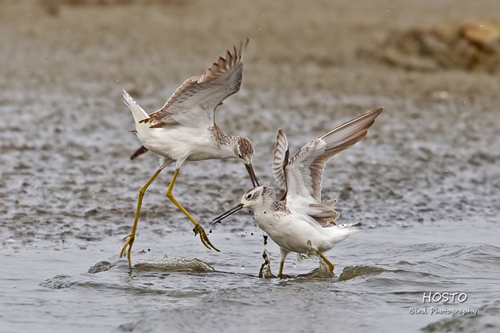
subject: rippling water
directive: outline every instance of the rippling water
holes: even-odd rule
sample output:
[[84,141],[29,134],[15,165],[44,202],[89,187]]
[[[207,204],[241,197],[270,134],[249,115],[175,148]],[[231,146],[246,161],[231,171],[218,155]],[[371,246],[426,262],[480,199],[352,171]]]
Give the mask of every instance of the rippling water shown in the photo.
[[[84,246],[76,241],[48,244],[36,241],[30,248],[16,249],[16,242],[11,242],[2,250],[1,297],[3,301],[2,322],[6,331],[28,331],[36,328],[42,331],[154,331],[173,330],[194,331],[201,327],[208,331],[235,331],[245,326],[250,331],[321,331],[329,327],[344,331],[382,331],[393,328],[403,332],[425,327],[427,331],[443,331],[446,327],[453,331],[463,328],[468,331],[481,331],[498,327],[500,251],[494,223],[477,223],[472,227],[466,224],[441,221],[436,223],[404,227],[400,226],[369,228],[351,237],[328,254],[336,266],[334,277],[311,274],[318,266],[316,259],[288,261],[284,271],[291,276],[285,279],[261,279],[257,276],[261,263],[262,239],[261,234],[214,232],[212,238],[224,251],[216,254],[205,251],[190,234],[176,233],[166,237],[138,238],[134,254],[136,263],[131,272],[125,260],[110,255],[120,247],[121,241],[89,242]],[[465,303],[423,303],[423,294],[429,292],[466,293],[468,297]],[[430,314],[434,310],[477,310],[476,316]],[[279,264],[279,249],[271,243],[266,246],[272,255],[271,266],[275,272]],[[427,309],[428,314],[410,314],[410,308]],[[164,259],[162,249],[168,249],[169,257]]]
[[[362,222],[362,229],[325,255],[335,264],[334,278],[321,272],[316,258],[288,258],[285,268],[286,279],[258,278],[264,248],[270,253],[270,269],[275,275],[279,265],[279,251],[274,243],[263,244],[262,234],[248,213],[243,211],[213,228],[210,239],[221,252],[208,251],[192,233],[190,222],[164,196],[173,170],[167,167],[147,191],[132,255],[133,269],[117,256],[133,222],[138,191],[157,168],[157,159],[151,152],[132,162],[127,158],[138,146],[130,113],[121,101],[121,89],[126,87],[146,110],[155,111],[185,78],[198,72],[229,45],[213,39],[210,22],[195,20],[202,28],[191,31],[181,18],[194,21],[193,5],[100,7],[63,7],[57,18],[41,13],[36,22],[20,20],[39,12],[2,3],[0,25],[0,57],[6,73],[0,77],[0,191],[0,323],[2,332],[44,331],[53,332],[275,331],[279,332],[368,331],[378,332],[451,331],[483,332],[500,330],[500,263],[499,230],[500,152],[498,105],[493,99],[482,99],[476,81],[495,90],[493,78],[465,73],[416,74],[371,67],[318,61],[304,45],[291,54],[265,39],[284,33],[278,25],[264,36],[256,33],[248,49],[242,90],[219,109],[216,121],[229,134],[248,136],[256,147],[254,166],[262,184],[272,184],[270,164],[277,128],[285,129],[294,154],[303,144],[363,112],[381,106],[386,107],[364,141],[332,160],[324,172],[323,197],[337,199],[342,223]],[[212,219],[237,203],[251,184],[243,166],[229,160],[185,163],[173,194],[208,231]],[[424,293],[467,293],[466,302],[423,303]],[[450,91],[447,98],[433,99],[426,87],[436,81]],[[196,42],[166,34],[171,22],[177,22],[178,28]],[[247,36],[250,19],[244,19],[232,44]],[[451,315],[447,310],[477,310],[476,315]],[[464,96],[454,84],[458,81],[471,87]],[[311,38],[291,30],[302,43]]]

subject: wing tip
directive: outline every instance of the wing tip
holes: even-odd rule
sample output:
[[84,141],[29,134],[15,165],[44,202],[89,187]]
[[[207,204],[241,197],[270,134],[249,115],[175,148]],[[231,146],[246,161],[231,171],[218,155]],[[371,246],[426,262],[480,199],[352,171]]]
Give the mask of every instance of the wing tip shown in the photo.
[[377,117],[383,112],[385,108],[384,107],[380,107],[375,109],[374,109],[365,113],[357,118],[357,119],[361,119],[361,118],[365,119],[368,118],[371,120],[369,124],[367,124],[366,129],[366,131],[373,125]]
[[137,104],[135,101],[128,92],[124,89],[122,89],[122,91],[123,103],[129,107],[134,103]]
[[276,138],[276,144],[274,152],[277,153],[275,152],[279,149],[280,143],[280,141],[284,141],[285,146],[286,144],[286,149],[288,149],[288,143],[287,138],[283,130],[281,128],[277,130],[279,131],[278,132]]
[[244,55],[245,51],[247,48],[250,41],[249,37],[246,37],[245,41],[243,42],[242,40],[240,43],[239,54],[240,52],[240,59],[243,60]]
[[285,169],[289,162],[289,150],[287,138],[283,130],[280,128],[277,135],[276,140],[276,144],[275,148],[273,152],[273,158],[272,162],[273,172],[274,179],[280,184],[283,185],[284,182],[286,186],[286,180]]
[[386,108],[382,106],[382,107],[377,108],[370,111],[365,114],[375,115],[376,114],[375,118],[376,117],[378,117],[385,109]]
[[240,43],[239,49],[236,48],[236,46],[233,46],[233,50],[227,49],[225,56],[220,56],[203,74],[196,78],[198,83],[201,83],[207,81],[216,76],[218,73],[227,71],[241,63],[242,63],[244,56],[245,51],[249,43],[250,39],[247,37],[244,42],[242,40]]

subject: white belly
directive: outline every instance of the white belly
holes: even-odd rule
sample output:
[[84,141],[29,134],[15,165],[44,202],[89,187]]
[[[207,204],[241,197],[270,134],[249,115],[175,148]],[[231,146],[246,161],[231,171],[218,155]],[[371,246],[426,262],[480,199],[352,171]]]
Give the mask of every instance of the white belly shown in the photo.
[[275,243],[286,250],[291,252],[304,253],[317,249],[322,252],[328,251],[338,243],[345,239],[353,230],[336,226],[324,227],[309,217],[298,214],[279,215],[275,216],[269,212],[265,213],[262,211],[254,213],[257,225],[267,233]]
[[181,126],[175,126],[163,128],[146,128],[138,124],[137,129],[137,135],[141,143],[149,150],[157,154],[171,159],[177,161],[186,159],[189,160],[202,160],[218,158],[222,159],[230,157],[215,144],[210,134],[207,130],[203,130]]
[[319,230],[307,222],[291,218],[291,215],[285,215],[283,214],[275,216],[269,212],[255,212],[255,218],[257,225],[267,233],[271,238],[276,243],[281,247],[291,252],[306,253],[312,248],[308,245],[308,240],[315,243],[322,238]]

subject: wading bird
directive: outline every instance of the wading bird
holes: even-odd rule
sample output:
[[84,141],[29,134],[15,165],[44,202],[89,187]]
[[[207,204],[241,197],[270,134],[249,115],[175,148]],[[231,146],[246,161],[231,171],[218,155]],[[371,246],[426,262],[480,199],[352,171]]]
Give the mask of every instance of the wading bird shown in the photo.
[[123,91],[124,102],[131,110],[136,126],[135,132],[142,146],[133,156],[149,150],[161,156],[159,168],[144,186],[140,189],[134,223],[130,234],[120,254],[122,258],[126,253],[130,265],[131,248],[134,242],[143,197],[148,187],[165,167],[175,162],[175,170],[166,194],[169,199],[182,211],[193,224],[195,235],[199,234],[202,242],[208,249],[212,248],[219,252],[210,242],[204,230],[177,201],[172,194],[172,190],[182,164],[186,161],[195,161],[211,159],[224,159],[235,158],[244,164],[250,176],[253,186],[258,186],[258,181],[253,170],[252,161],[254,150],[250,140],[243,137],[226,135],[215,123],[215,110],[228,97],[239,91],[242,79],[243,61],[244,52],[249,40],[247,39],[245,43],[241,43],[238,50],[228,51],[225,57],[220,57],[203,75],[190,77],[178,88],[161,109],[148,115],[134,100],[127,92]]
[[364,138],[377,117],[382,113],[383,107],[368,112],[340,126],[303,146],[297,154],[290,160],[288,142],[284,132],[280,129],[277,136],[277,141],[272,164],[274,178],[282,185],[286,187],[285,195],[280,199],[276,199],[273,187],[259,186],[246,192],[238,205],[215,219],[212,223],[216,223],[245,207],[250,208],[253,212],[256,223],[264,231],[279,245],[281,257],[279,277],[283,277],[283,269],[285,260],[289,252],[314,254],[322,258],[328,266],[332,274],[334,266],[323,254],[345,239],[353,232],[359,229],[354,225],[336,225],[335,221],[340,215],[331,207],[337,203],[336,199],[321,201],[321,184],[325,165],[336,154],[349,148]]

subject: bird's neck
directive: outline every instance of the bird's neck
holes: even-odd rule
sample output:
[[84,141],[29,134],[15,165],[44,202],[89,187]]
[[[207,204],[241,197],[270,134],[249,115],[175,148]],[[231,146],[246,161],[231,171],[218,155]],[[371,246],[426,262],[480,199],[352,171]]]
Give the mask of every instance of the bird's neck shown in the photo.
[[230,158],[235,157],[234,152],[233,145],[234,137],[226,135],[218,126],[214,124],[213,126],[209,128],[210,133],[215,146],[218,147],[220,157],[225,158]]
[[264,186],[263,189],[262,196],[263,194],[264,201],[268,202],[272,202],[276,201],[275,196],[275,192],[273,187],[268,186]]
[[263,205],[266,209],[277,210],[281,210],[285,208],[286,204],[286,202],[282,200],[276,200],[275,192],[273,187],[264,186],[263,197]]

